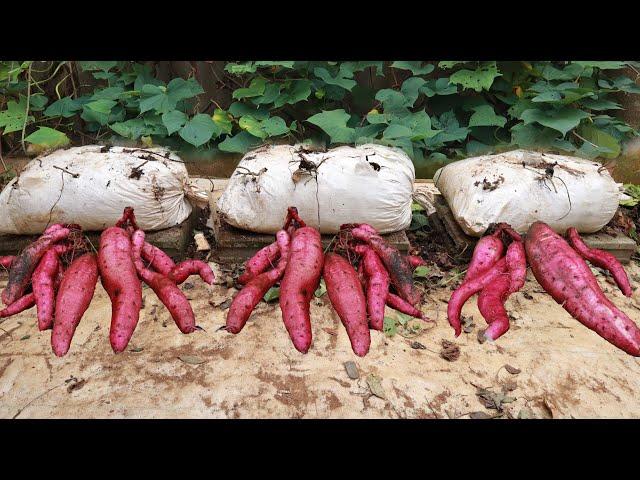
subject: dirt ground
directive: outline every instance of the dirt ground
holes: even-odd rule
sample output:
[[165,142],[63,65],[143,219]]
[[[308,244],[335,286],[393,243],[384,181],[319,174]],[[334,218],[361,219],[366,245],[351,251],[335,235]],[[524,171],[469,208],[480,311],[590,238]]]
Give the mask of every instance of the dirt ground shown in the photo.
[[[449,289],[439,289],[430,295],[422,310],[436,321],[414,338],[372,332],[371,352],[363,359],[353,355],[344,329],[325,296],[312,302],[313,346],[306,356],[294,350],[280,317],[279,306],[262,303],[238,336],[217,329],[224,324],[226,310],[216,306],[235,292],[220,285],[210,287],[195,279],[187,293],[203,331],[182,336],[151,290],[144,289],[145,305],[139,324],[127,351],[114,356],[108,341],[110,302],[99,284],[94,299],[77,331],[69,354],[57,359],[50,349],[50,333],[37,331],[35,309],[0,324],[0,418],[462,418],[496,416],[503,418],[640,418],[640,361],[620,351],[577,322],[540,289],[530,273],[525,288],[507,301],[513,320],[511,330],[494,344],[479,344],[476,333],[484,324],[472,298],[463,311],[476,325],[456,340],[445,318]],[[640,323],[640,300],[625,298],[600,275],[599,280],[615,304]],[[441,358],[442,340],[453,341],[461,353],[456,360]],[[354,361],[360,378],[350,379],[343,363]],[[635,288],[638,284],[640,269],[636,264],[628,267]],[[426,349],[411,347],[417,341]],[[0,288],[7,282],[3,273]]]

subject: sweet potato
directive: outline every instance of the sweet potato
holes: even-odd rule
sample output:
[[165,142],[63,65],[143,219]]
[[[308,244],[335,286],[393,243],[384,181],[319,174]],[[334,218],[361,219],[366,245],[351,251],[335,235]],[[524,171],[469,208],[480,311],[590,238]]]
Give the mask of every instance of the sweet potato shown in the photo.
[[502,228],[497,228],[493,234],[484,236],[477,242],[463,282],[476,278],[493,267],[498,260],[502,257],[504,246],[501,237]]
[[255,307],[260,301],[266,293],[283,275],[290,257],[290,239],[289,235],[286,231],[282,230],[276,234],[280,255],[277,266],[273,269],[259,274],[249,280],[242,290],[236,294],[231,304],[227,315],[226,324],[227,331],[236,334],[240,332],[246,323]]
[[527,266],[524,244],[521,240],[512,242],[507,249],[505,257],[506,266],[509,276],[509,294],[519,291],[525,283]]
[[[359,356],[367,355],[370,345],[370,334],[368,326],[366,308],[366,301],[360,280],[353,266],[343,257],[334,253],[329,253],[325,256],[322,274],[324,278],[329,298],[334,308],[341,320],[348,334],[353,351]],[[376,280],[378,272],[368,280],[370,284]],[[374,254],[373,250],[367,250]]]
[[50,246],[59,241],[69,236],[71,230],[56,224],[48,228],[42,236],[25,248],[17,258],[12,263],[9,273],[9,277],[7,285],[5,289],[2,293],[2,301],[8,306],[22,296],[30,283],[32,274],[40,260]]
[[384,265],[376,253],[371,247],[367,247],[363,254],[362,260],[366,282],[366,302],[371,328],[382,331],[384,326],[384,313],[389,291],[390,277]]
[[35,297],[33,293],[29,293],[20,298],[2,310],[0,310],[0,318],[6,318],[19,313],[28,309],[35,305]]
[[419,266],[424,266],[428,264],[425,260],[418,256],[411,255],[407,255],[407,260],[411,266],[415,269]]
[[399,295],[414,306],[421,302],[421,294],[415,287],[413,281],[413,269],[408,260],[400,254],[398,250],[390,245],[378,233],[373,233],[375,230],[370,225],[363,224],[351,230],[351,235],[356,239],[368,243],[378,255],[382,261],[390,277],[390,280],[397,290]]
[[417,318],[423,319],[425,318],[422,312],[397,295],[392,293],[388,293],[386,303],[389,307],[407,315]]
[[11,265],[11,264],[16,257],[14,256],[0,256],[0,267],[5,267],[3,268],[9,269]]
[[49,248],[43,256],[35,270],[32,276],[32,286],[36,301],[38,324],[38,329],[41,331],[52,328],[55,308],[55,282],[61,263],[55,248]]
[[569,244],[586,260],[596,266],[604,269],[610,272],[617,285],[625,296],[630,297],[632,294],[632,289],[628,277],[624,268],[614,255],[602,250],[589,248],[583,241],[575,228],[571,226],[566,233]]
[[614,345],[633,356],[640,356],[640,329],[628,316],[617,308],[604,294],[586,262],[561,236],[557,234],[547,225],[541,222],[535,222],[528,231],[525,242],[525,250],[534,276],[547,293],[576,319]]
[[175,262],[161,249],[145,241],[142,251],[142,258],[147,261],[154,270],[164,275],[168,275],[172,269],[176,266]]
[[264,247],[245,263],[245,269],[242,275],[238,276],[238,283],[243,285],[256,276],[264,272],[271,267],[274,266],[276,261],[280,254],[280,251],[276,241],[271,244]]
[[73,260],[66,271],[61,283],[56,297],[54,323],[51,339],[52,348],[56,356],[64,356],[68,351],[76,328],[90,304],[95,292],[95,288],[98,278],[98,266],[95,254],[87,253]]
[[135,267],[138,274],[153,291],[169,311],[174,321],[182,333],[188,334],[197,330],[194,313],[188,300],[184,294],[171,279],[157,272],[155,272],[145,267],[142,261],[141,253],[143,248],[145,235],[142,230],[136,230],[132,236],[132,256]]
[[502,274],[497,276],[493,281],[483,288],[478,297],[477,305],[480,313],[490,326],[482,333],[486,339],[495,340],[507,332],[510,326],[509,319],[504,304],[510,292],[511,279],[505,263]]
[[491,269],[476,277],[462,282],[461,286],[453,292],[448,304],[447,313],[449,323],[454,328],[456,337],[460,335],[461,331],[461,326],[460,315],[463,306],[471,296],[479,292],[485,287],[496,279],[500,275],[502,275],[506,266],[506,262],[505,258],[501,258]]
[[205,283],[212,285],[215,279],[213,272],[210,266],[206,263],[204,261],[191,259],[184,261],[172,268],[168,275],[167,275],[169,279],[178,285],[182,283],[191,275],[198,274]]
[[142,288],[132,258],[132,247],[129,235],[126,231],[118,227],[110,227],[101,234],[98,257],[98,263],[101,281],[112,302],[112,312],[110,332],[110,342],[113,350],[117,353],[122,352],[126,347],[137,325],[142,304]]
[[311,346],[312,336],[310,317],[310,301],[319,284],[324,260],[321,238],[319,231],[311,227],[302,227],[294,232],[291,241],[291,252],[281,284],[279,303],[281,308],[284,323],[296,349],[302,353],[306,353]]

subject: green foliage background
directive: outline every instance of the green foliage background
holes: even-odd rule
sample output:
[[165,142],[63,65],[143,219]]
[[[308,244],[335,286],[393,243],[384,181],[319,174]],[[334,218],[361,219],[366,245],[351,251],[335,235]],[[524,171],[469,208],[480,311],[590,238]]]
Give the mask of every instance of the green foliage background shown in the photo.
[[[616,158],[624,140],[639,133],[614,115],[621,108],[616,96],[640,94],[634,78],[619,74],[623,67],[640,68],[639,63],[618,61],[516,62],[441,61],[437,62],[351,62],[263,61],[227,62],[220,88],[230,88],[232,101],[229,105],[203,105],[200,99],[205,91],[193,75],[164,82],[158,78],[151,66],[131,61],[53,62],[51,77],[37,80],[33,61],[0,62],[0,127],[6,150],[59,147],[83,137],[96,142],[119,137],[149,145],[162,144],[177,148],[217,149],[223,152],[242,153],[262,143],[311,141],[328,145],[376,143],[400,147],[408,153],[417,165],[517,147],[542,148],[575,154],[587,158]],[[74,69],[90,73],[95,83],[91,91],[80,94],[81,86],[74,83]],[[391,88],[374,88],[376,77],[388,78]]]

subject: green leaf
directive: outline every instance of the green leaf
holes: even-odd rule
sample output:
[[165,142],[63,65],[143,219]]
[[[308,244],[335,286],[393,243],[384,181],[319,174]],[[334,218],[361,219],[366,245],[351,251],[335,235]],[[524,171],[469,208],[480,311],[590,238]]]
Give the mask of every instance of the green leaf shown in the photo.
[[419,77],[411,77],[403,82],[401,89],[401,93],[404,95],[405,99],[404,105],[408,107],[413,107],[415,102],[419,96],[420,90],[427,81]]
[[390,89],[381,89],[376,93],[375,99],[382,103],[385,114],[393,114],[403,116],[410,114],[409,110],[406,107],[406,99],[403,93]]
[[144,135],[148,135],[150,131],[143,118],[133,118],[135,119],[130,119],[124,122],[116,122],[108,126],[120,136],[136,140]]
[[225,70],[235,75],[239,75],[249,73],[255,73],[256,67],[253,62],[246,62],[242,63],[229,63],[225,66]]
[[469,63],[465,61],[441,61],[438,63],[438,67],[444,69],[450,69],[457,65],[462,64]]
[[197,147],[201,146],[210,140],[220,135],[221,131],[209,115],[203,114],[197,114],[190,119],[180,130],[179,133],[180,137],[189,143]]
[[534,124],[529,124],[519,123],[511,128],[511,132],[512,136],[511,143],[524,148],[531,147],[537,148],[550,146],[558,136],[558,132],[550,128],[544,127]]
[[404,70],[410,70],[413,75],[426,75],[432,72],[435,68],[433,64],[427,64],[423,66],[421,61],[396,61],[392,63],[391,67]]
[[247,131],[252,135],[259,138],[263,139],[267,137],[267,133],[263,129],[261,123],[253,117],[249,115],[247,115],[240,118],[239,123],[240,128]]
[[263,120],[269,117],[270,113],[269,109],[262,107],[255,107],[239,102],[235,102],[230,105],[228,112],[235,118],[239,118],[245,115],[250,115],[258,120]]
[[256,67],[274,67],[274,66],[283,68],[290,69],[294,68],[295,61],[256,61],[255,64]]
[[141,93],[140,108],[140,113],[144,113],[152,110],[158,113],[166,113],[175,109],[177,102],[167,94],[167,89],[166,87],[147,84],[143,86]]
[[584,68],[597,68],[603,70],[616,70],[624,68],[626,66],[626,62],[620,61],[573,61],[572,63],[580,66]]
[[416,267],[416,268],[413,273],[413,278],[427,278],[430,274],[430,269],[428,266],[423,265]]
[[289,133],[290,129],[282,118],[278,116],[273,116],[261,122],[261,126],[265,132],[268,136],[272,137]]
[[31,111],[42,111],[49,100],[45,95],[41,94],[32,94],[29,102]]
[[99,100],[103,99],[108,100],[117,100],[121,97],[125,90],[121,87],[107,87],[107,88],[96,90],[92,96],[91,95],[91,100]]
[[232,98],[237,99],[248,98],[255,97],[263,95],[265,90],[266,85],[266,81],[263,77],[258,77],[253,79],[250,83],[249,87],[236,89],[232,94]]
[[83,71],[93,71],[100,70],[106,72],[113,68],[117,66],[118,62],[116,61],[81,61],[77,63]]
[[238,153],[245,153],[249,150],[258,146],[262,143],[262,139],[252,136],[249,132],[243,131],[234,136],[227,136],[227,138],[218,144],[218,148],[222,151]]
[[314,293],[315,297],[318,298],[322,297],[326,292],[327,290],[326,285],[324,279],[321,279],[320,283],[318,287]]
[[263,297],[264,301],[268,303],[273,301],[279,298],[280,294],[280,288],[278,287],[271,287],[265,294]]
[[177,102],[194,97],[205,92],[204,90],[194,77],[187,80],[180,78],[176,78],[170,81],[167,86],[166,93],[173,102]]
[[[21,130],[25,122],[26,114],[26,98],[21,96],[19,103],[12,100],[8,101],[6,110],[0,112],[0,128],[3,128],[3,134],[5,134]],[[27,119],[27,124],[34,120],[34,116],[29,116]]]
[[352,143],[355,139],[355,129],[353,128],[347,127],[347,123],[350,119],[350,115],[342,109],[336,109],[338,110],[327,111],[323,111],[307,119],[308,122],[317,126],[329,135],[332,143]]
[[294,104],[306,100],[311,95],[311,81],[304,79],[302,80],[295,80],[290,83],[274,102],[274,107],[278,108],[286,104]]
[[474,113],[469,120],[469,127],[492,126],[503,127],[506,123],[506,118],[502,116],[496,115],[492,106],[487,104],[479,106],[474,109]]
[[601,156],[605,158],[615,158],[621,153],[621,147],[619,142],[613,136],[591,125],[585,124],[580,127],[579,132],[581,136],[599,148],[601,152]]
[[385,316],[383,322],[383,330],[384,334],[388,337],[393,337],[397,332],[397,322],[394,318]]
[[352,79],[353,73],[352,71],[350,76],[341,68],[335,76],[331,76],[330,72],[325,68],[319,67],[314,68],[314,75],[319,78],[323,80],[326,84],[331,85],[337,86],[349,91],[358,83]]
[[84,105],[81,118],[87,122],[95,122],[101,125],[107,125],[112,117],[112,110],[117,104],[117,102],[110,100],[95,100]]
[[188,116],[184,113],[180,111],[176,110],[171,111],[167,112],[162,115],[162,124],[166,127],[168,136],[180,130],[185,124],[188,120]]
[[390,124],[385,130],[382,137],[390,139],[407,138],[411,137],[413,133],[411,129],[405,125],[397,124]]
[[421,228],[429,224],[427,217],[423,214],[415,212],[412,214],[412,218],[410,226],[409,225],[408,230],[413,231],[419,230]]
[[604,98],[586,98],[580,101],[580,103],[583,107],[598,111],[613,110],[622,109],[621,105],[616,102],[611,101]]
[[47,117],[56,117],[61,116],[65,118],[69,118],[74,116],[78,111],[82,110],[82,103],[69,97],[64,97],[56,101],[49,105],[43,113]]
[[258,97],[254,97],[252,100],[253,103],[259,105],[272,103],[278,98],[280,94],[281,88],[280,84],[272,83],[266,84],[265,90],[263,95]]
[[231,133],[233,126],[232,122],[231,117],[228,112],[218,108],[214,110],[214,114],[212,117],[213,121],[217,124],[220,129],[222,133],[229,134]]
[[490,62],[479,67],[475,70],[461,69],[451,75],[449,79],[450,83],[455,84],[459,84],[465,89],[472,89],[479,93],[483,90],[489,90],[495,78],[501,76],[497,69],[496,62]]
[[535,122],[561,132],[563,136],[569,131],[573,129],[579,125],[582,119],[589,117],[588,113],[578,109],[567,107],[560,108],[562,109],[545,111],[538,109],[529,109],[524,111],[521,117],[525,124],[529,124]]
[[54,148],[68,145],[70,141],[66,134],[57,130],[47,127],[38,127],[38,130],[25,137],[25,141],[35,145],[47,148]]

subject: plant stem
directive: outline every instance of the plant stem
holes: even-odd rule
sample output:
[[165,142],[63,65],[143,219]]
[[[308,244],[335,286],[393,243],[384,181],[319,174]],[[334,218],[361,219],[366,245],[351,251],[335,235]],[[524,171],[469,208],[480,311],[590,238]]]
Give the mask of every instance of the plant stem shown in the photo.
[[27,156],[27,150],[25,144],[25,133],[28,120],[30,104],[31,88],[31,83],[32,79],[31,74],[32,65],[30,64],[28,68],[27,75],[27,85],[28,83],[27,92],[27,96],[25,113],[25,117],[22,129],[21,136],[21,143],[23,151]]

